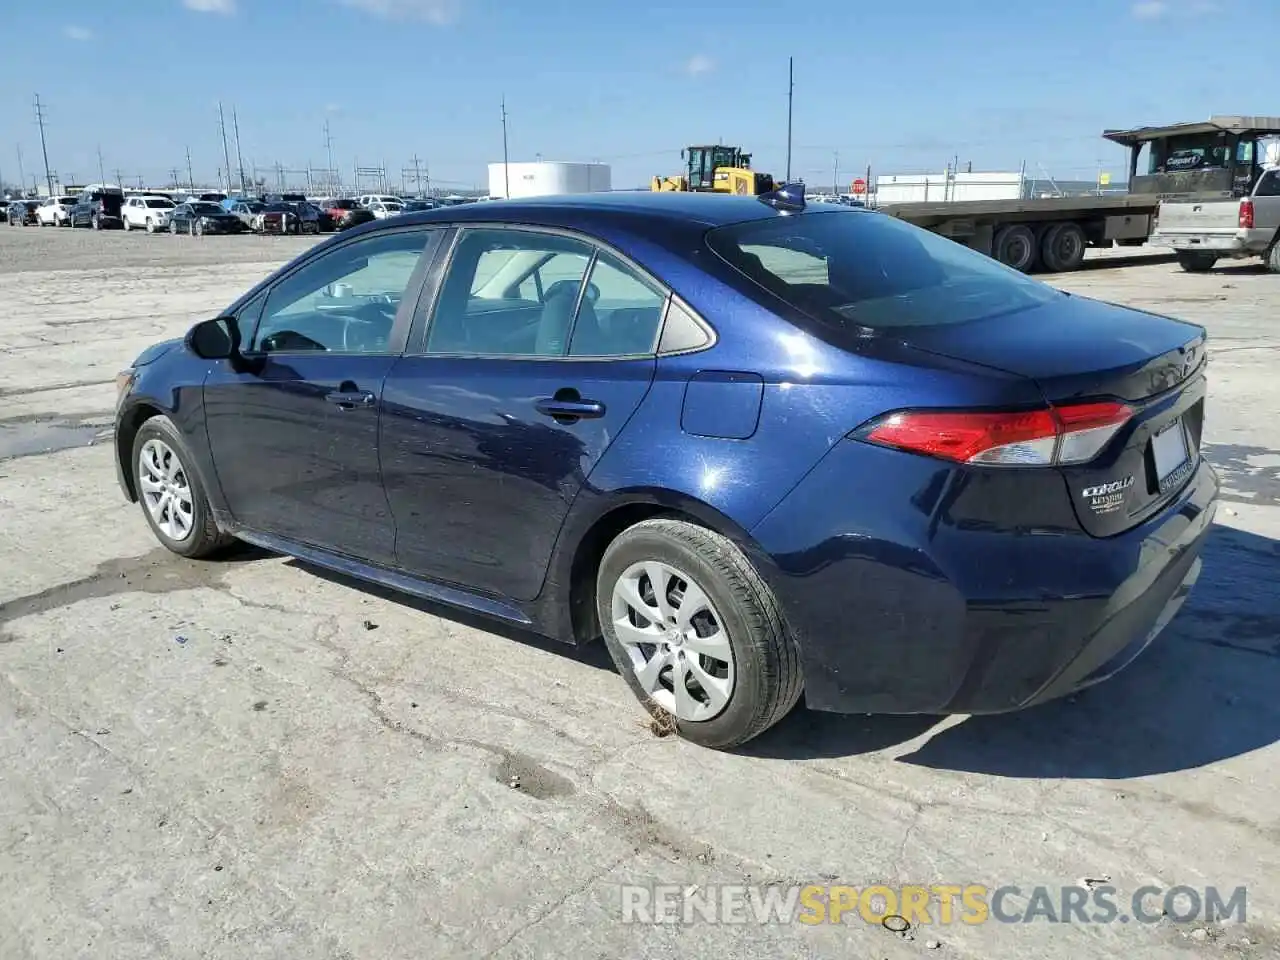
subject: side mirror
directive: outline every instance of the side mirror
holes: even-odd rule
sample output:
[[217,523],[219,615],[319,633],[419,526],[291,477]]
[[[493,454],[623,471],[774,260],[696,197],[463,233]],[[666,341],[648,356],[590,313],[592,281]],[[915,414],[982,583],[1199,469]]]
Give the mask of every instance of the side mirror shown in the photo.
[[229,359],[238,355],[240,343],[238,326],[234,317],[219,317],[197,323],[186,335],[186,346],[198,357],[209,360],[222,359]]

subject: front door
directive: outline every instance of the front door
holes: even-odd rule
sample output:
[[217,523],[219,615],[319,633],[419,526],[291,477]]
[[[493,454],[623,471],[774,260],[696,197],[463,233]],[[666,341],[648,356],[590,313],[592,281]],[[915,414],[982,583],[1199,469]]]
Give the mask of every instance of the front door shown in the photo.
[[529,230],[488,228],[461,233],[426,333],[393,368],[385,383],[382,440],[383,478],[398,530],[397,555],[401,567],[418,575],[517,600],[538,595],[562,521],[589,473],[647,394],[655,369],[655,342],[666,294],[657,284],[583,240]]
[[204,397],[209,442],[223,495],[234,518],[249,529],[288,538],[362,560],[394,564],[395,530],[382,484],[379,459],[379,429],[384,381],[403,349],[421,281],[430,230],[408,229],[362,237],[334,248],[306,262],[251,300],[238,315],[248,364],[219,363],[206,378]]

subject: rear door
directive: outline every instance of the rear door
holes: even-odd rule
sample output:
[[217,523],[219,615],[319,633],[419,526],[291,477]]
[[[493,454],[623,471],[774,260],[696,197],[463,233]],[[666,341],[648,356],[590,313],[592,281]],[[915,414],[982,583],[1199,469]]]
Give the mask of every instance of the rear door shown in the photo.
[[393,565],[395,532],[382,484],[379,456],[379,429],[384,381],[406,342],[419,287],[438,231],[423,227],[367,235],[329,249],[303,263],[251,300],[238,314],[248,364],[216,364],[205,381],[204,396],[209,442],[223,494],[234,519],[252,530],[272,534],[373,563]]
[[591,470],[640,405],[655,374],[655,340],[668,293],[632,265],[603,252],[586,239],[524,228],[487,227],[463,230],[456,239],[433,307],[405,357],[394,366],[385,384],[382,453],[384,481],[397,527],[397,558],[402,567],[419,575],[519,601],[538,595],[561,523]]

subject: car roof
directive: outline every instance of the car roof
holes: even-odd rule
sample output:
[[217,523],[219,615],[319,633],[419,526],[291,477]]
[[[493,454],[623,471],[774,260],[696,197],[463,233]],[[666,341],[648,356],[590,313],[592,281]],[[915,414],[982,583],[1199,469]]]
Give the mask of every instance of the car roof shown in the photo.
[[[621,191],[617,192],[553,196],[439,207],[432,210],[411,213],[395,219],[396,227],[414,223],[457,222],[516,223],[590,231],[627,225],[635,226],[707,229],[750,220],[774,218],[783,214],[757,198],[698,193]],[[824,214],[843,205],[816,205]]]

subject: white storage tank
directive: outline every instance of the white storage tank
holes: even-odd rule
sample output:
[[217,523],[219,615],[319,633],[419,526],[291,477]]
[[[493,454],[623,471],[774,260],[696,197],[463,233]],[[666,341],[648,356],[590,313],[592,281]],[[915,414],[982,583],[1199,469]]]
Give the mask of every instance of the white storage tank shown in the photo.
[[611,167],[601,163],[538,161],[534,162],[489,163],[489,194],[496,198],[508,197],[512,199],[539,196],[611,191]]

